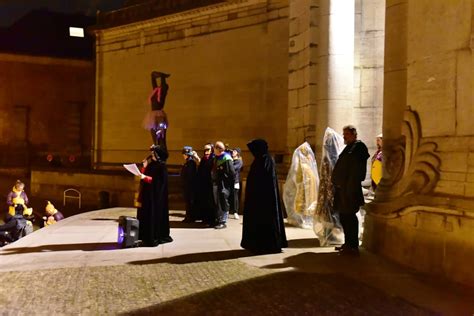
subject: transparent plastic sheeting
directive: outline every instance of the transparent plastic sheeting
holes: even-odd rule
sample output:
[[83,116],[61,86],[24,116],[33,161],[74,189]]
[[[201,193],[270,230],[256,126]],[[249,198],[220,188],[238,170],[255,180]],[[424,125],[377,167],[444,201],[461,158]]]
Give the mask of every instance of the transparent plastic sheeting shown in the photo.
[[343,137],[328,127],[325,132],[323,141],[322,158],[320,172],[320,180],[317,205],[313,221],[313,229],[317,236],[320,242],[320,246],[328,246],[334,244],[342,244],[344,240],[343,230],[338,217],[333,208],[334,196],[333,186],[331,180],[333,170],[339,155],[345,147]]
[[305,142],[296,149],[293,155],[291,164],[283,190],[283,199],[287,213],[289,223],[296,226],[310,229],[313,225],[313,219],[316,209],[318,198],[319,178],[317,168],[317,163],[313,152],[309,144]]

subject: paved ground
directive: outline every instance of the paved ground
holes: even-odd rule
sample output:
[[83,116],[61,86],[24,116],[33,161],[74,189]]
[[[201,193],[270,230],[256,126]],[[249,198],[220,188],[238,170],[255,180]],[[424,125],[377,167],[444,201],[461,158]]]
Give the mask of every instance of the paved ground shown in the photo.
[[255,256],[239,248],[242,221],[230,220],[228,229],[218,230],[203,227],[198,224],[182,224],[183,212],[172,212],[171,220],[173,243],[151,248],[116,249],[117,219],[120,215],[134,215],[134,209],[115,208],[81,214],[40,230],[0,250],[0,315],[38,314],[43,315],[100,315],[104,314],[159,315],[242,315],[246,314],[283,315],[472,315],[474,311],[474,290],[430,277],[420,275],[364,251],[359,258],[337,256],[331,249],[319,247],[312,231],[287,227],[289,246],[282,254]]

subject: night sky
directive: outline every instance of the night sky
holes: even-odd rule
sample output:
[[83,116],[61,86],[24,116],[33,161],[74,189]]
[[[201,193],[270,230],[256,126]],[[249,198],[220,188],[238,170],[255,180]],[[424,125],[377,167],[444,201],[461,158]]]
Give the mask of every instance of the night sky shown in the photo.
[[24,15],[33,9],[46,8],[52,11],[67,13],[71,13],[80,12],[84,14],[94,16],[97,10],[106,11],[117,9],[121,7],[125,0],[0,0],[0,27],[7,27]]

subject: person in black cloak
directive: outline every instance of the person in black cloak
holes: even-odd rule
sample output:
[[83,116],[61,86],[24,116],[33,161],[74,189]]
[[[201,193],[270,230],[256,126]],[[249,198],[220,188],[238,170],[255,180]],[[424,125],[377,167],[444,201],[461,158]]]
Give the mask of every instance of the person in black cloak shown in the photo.
[[[143,121],[143,127],[150,131],[154,145],[158,145],[159,133],[166,133],[166,129],[168,125],[167,114],[163,111],[169,86],[165,80],[171,75],[160,72],[154,71],[151,74],[151,81],[153,89],[151,94],[149,98],[149,102],[151,106],[151,110],[146,115]],[[157,78],[161,79],[158,85]]]
[[334,210],[339,212],[340,220],[345,236],[345,243],[340,247],[336,247],[342,254],[359,256],[359,222],[356,214],[359,210],[360,206],[364,205],[364,200],[361,183],[366,177],[367,160],[370,156],[366,145],[361,141],[357,139],[357,131],[354,126],[348,125],[343,128],[343,136],[346,146],[339,156],[332,174],[332,182],[334,186]]
[[150,247],[156,246],[160,244],[174,241],[170,236],[168,198],[168,175],[166,163],[168,156],[168,152],[158,145],[151,145],[151,154],[144,162],[144,171],[140,181],[139,206],[137,209],[137,218],[139,221],[139,239],[142,240],[142,245]]
[[196,186],[195,203],[194,208],[196,220],[201,220],[211,226],[215,226],[215,206],[214,202],[212,180],[211,175],[212,167],[213,169],[214,157],[213,144],[209,143],[204,145],[204,154],[201,159],[197,171]]
[[197,168],[193,150],[191,146],[185,146],[182,151],[183,157],[185,161],[181,169],[180,176],[182,184],[182,190],[183,196],[185,203],[185,208],[186,214],[183,222],[195,222],[194,206],[194,202],[196,190],[196,184]]
[[243,215],[243,227],[241,247],[256,253],[278,253],[284,248],[288,246],[285,230],[278,186],[278,181],[275,167],[275,163],[268,151],[268,146],[266,141],[262,139],[256,139],[249,142],[247,145],[254,157],[254,161],[251,164],[247,179]]

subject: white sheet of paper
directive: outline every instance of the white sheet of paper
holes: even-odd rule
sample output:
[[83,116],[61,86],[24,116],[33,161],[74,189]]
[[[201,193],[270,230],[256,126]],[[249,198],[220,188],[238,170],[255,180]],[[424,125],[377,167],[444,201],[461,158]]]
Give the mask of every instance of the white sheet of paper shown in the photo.
[[133,174],[140,177],[141,173],[138,168],[136,164],[134,163],[132,164],[123,164],[124,168],[126,169]]

